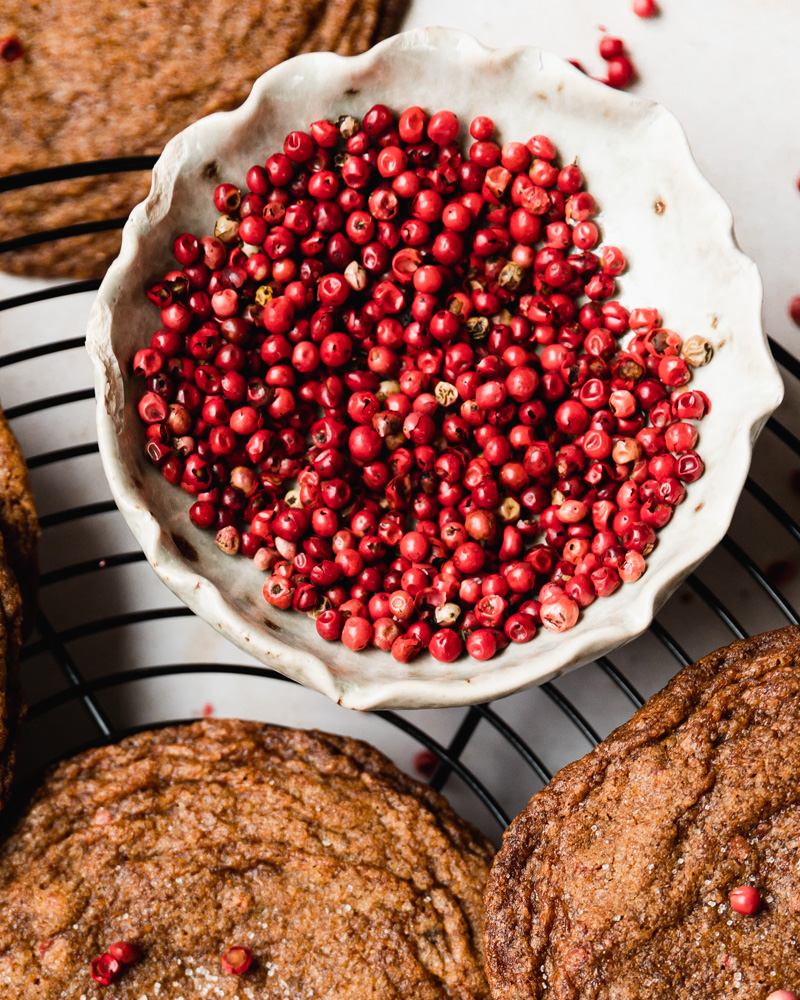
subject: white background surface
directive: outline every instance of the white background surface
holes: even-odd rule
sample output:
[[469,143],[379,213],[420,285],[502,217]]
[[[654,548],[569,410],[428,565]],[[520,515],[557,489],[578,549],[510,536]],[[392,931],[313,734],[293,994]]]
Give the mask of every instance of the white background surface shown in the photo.
[[533,43],[568,59],[577,59],[591,75],[604,76],[605,65],[596,50],[604,26],[609,34],[623,39],[640,77],[629,91],[664,104],[681,120],[700,168],[732,207],[740,247],[758,263],[765,283],[765,327],[772,336],[797,352],[800,336],[785,312],[789,297],[800,293],[800,192],[795,185],[800,174],[800,61],[797,54],[800,7],[794,0],[766,0],[760,4],[744,0],[663,0],[659,16],[644,20],[633,15],[630,0],[498,0],[494,2],[459,2],[455,0],[414,0],[405,27],[439,24],[467,30],[491,47]]
[[[800,6],[790,0],[771,0],[757,5],[741,0],[664,0],[659,18],[636,19],[627,0],[505,0],[493,1],[415,0],[404,27],[441,24],[467,30],[491,47],[532,43],[580,62],[598,76],[604,67],[597,51],[601,25],[624,39],[641,76],[632,91],[665,104],[682,121],[701,169],[732,206],[740,245],[759,265],[765,284],[765,324],[769,334],[800,355],[800,334],[785,314],[789,297],[800,292],[800,126],[800,62],[796,54],[800,25]],[[68,638],[69,653],[89,678],[141,666],[193,662],[244,663],[250,662],[197,619],[179,617],[117,626],[115,616],[175,607],[175,600],[145,564],[140,563],[51,585],[42,592],[42,607],[56,630],[108,618],[110,627]],[[218,715],[235,714],[293,725],[316,726],[369,738],[410,771],[419,746],[379,717],[347,713],[319,696],[276,681],[208,675],[122,686],[106,697],[105,707],[118,725],[199,714],[207,702]],[[530,743],[551,771],[586,751],[590,743],[541,691],[530,691],[495,704],[496,711]],[[48,528],[43,537],[42,562],[45,573],[85,560],[131,551],[136,547],[121,518],[113,512]],[[0,313],[0,355],[82,334],[93,296],[85,295]],[[64,353],[0,369],[0,397],[5,408],[92,385],[91,369],[83,350]],[[512,815],[539,784],[513,750],[482,722],[464,757]],[[107,500],[109,495],[97,456],[37,467],[32,476],[41,514]],[[87,401],[19,417],[13,424],[28,457],[95,440],[93,405]],[[787,622],[723,553],[703,566],[703,579],[725,598],[750,633]],[[631,703],[592,665],[558,681],[558,687],[583,712],[601,737],[630,715]],[[660,617],[693,656],[700,656],[733,637],[686,592],[680,592]],[[94,734],[81,710],[57,713],[29,728],[23,759],[30,768],[53,752],[64,752]],[[675,663],[649,635],[614,655],[614,660],[645,696],[657,690],[675,670]],[[800,509],[789,478],[800,460],[764,435],[755,461],[759,479],[797,521]],[[738,521],[742,543],[752,538],[760,564],[798,552],[753,501],[745,501]],[[44,652],[25,661],[25,683],[32,701],[64,685],[49,655]],[[408,719],[445,743],[454,735],[466,712],[454,709],[406,713]],[[500,830],[457,780],[446,787],[454,804],[496,837]],[[0,275],[0,298],[31,290],[35,283]],[[798,434],[798,395],[793,386],[780,418]],[[796,575],[785,591],[799,605]]]

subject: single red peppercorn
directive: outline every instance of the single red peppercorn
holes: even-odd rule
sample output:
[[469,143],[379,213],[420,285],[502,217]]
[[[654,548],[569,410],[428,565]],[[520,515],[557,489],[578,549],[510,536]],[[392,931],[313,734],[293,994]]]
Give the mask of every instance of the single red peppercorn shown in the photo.
[[496,653],[498,648],[497,637],[493,630],[486,628],[479,628],[469,634],[466,643],[467,652],[472,658],[480,661],[484,661],[492,658]]
[[506,619],[504,626],[504,631],[509,640],[516,643],[525,643],[530,641],[534,638],[536,631],[536,622],[533,616],[523,612],[519,612]]
[[560,632],[570,629],[576,624],[579,614],[579,605],[565,594],[561,596],[555,596],[547,600],[543,599],[540,612],[542,624],[547,628],[553,631]]
[[602,58],[606,60],[610,60],[623,54],[624,50],[624,42],[619,38],[605,35],[600,39],[599,46],[599,51]]
[[730,892],[729,898],[731,909],[738,913],[746,915],[752,915],[758,912],[762,904],[762,900],[760,892],[755,887],[749,886],[739,886]]
[[221,957],[220,961],[224,972],[231,975],[240,975],[246,972],[250,967],[252,963],[252,955],[249,949],[243,946],[237,945],[228,949]]
[[24,49],[19,39],[16,35],[8,35],[0,39],[0,59],[8,64],[21,58],[24,54]]
[[419,143],[423,137],[427,120],[427,116],[422,108],[414,106],[405,110],[400,116],[398,123],[398,130],[400,137],[404,142],[412,144]]
[[432,115],[427,124],[426,132],[430,139],[440,147],[445,146],[456,138],[459,129],[457,116],[451,111],[439,111]]
[[463,642],[457,632],[449,628],[443,628],[434,633],[430,641],[428,650],[436,661],[447,663],[452,662],[461,655],[463,648]]
[[237,187],[228,183],[224,183],[217,186],[214,193],[214,202],[215,206],[220,213],[226,213],[236,211],[241,203],[241,193]]
[[635,69],[630,59],[624,55],[618,55],[608,61],[607,74],[607,78],[605,82],[610,86],[617,89],[623,89],[629,85],[633,80],[635,76]]
[[289,133],[284,141],[284,152],[291,161],[297,163],[303,163],[310,159],[314,152],[314,142],[311,136],[301,131],[294,131]]
[[391,651],[393,658],[402,663],[410,662],[422,651],[424,644],[422,640],[415,635],[405,634],[396,638],[392,644]]
[[93,959],[90,964],[90,973],[93,980],[101,985],[110,985],[120,970],[120,962],[110,954],[106,953]]
[[367,647],[373,639],[373,626],[366,618],[352,616],[345,621],[342,629],[341,640],[348,648],[354,651],[359,651]]
[[471,136],[478,141],[485,141],[491,138],[494,132],[495,126],[491,118],[484,116],[478,116],[472,120],[469,130]]
[[107,952],[122,965],[129,965],[137,963],[141,959],[142,955],[141,949],[135,943],[126,941],[112,943]]
[[[340,135],[339,131],[333,123],[327,120],[318,120],[310,125],[310,132],[312,137],[317,144],[322,147],[328,149],[335,147],[339,141]],[[248,184],[253,190],[253,186],[248,178]]]

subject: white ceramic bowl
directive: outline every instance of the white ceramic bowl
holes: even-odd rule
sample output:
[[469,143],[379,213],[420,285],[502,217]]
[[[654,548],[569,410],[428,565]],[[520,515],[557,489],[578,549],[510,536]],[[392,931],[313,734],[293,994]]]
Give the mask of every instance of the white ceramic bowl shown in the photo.
[[[100,450],[114,498],[158,575],[197,614],[264,663],[352,708],[444,706],[489,700],[545,680],[603,654],[640,634],[678,584],[718,543],[728,527],[749,467],[753,441],[782,396],[782,385],[761,329],[762,287],[756,267],[735,245],[729,208],[698,171],[679,123],[662,107],[598,84],[555,56],[531,47],[491,51],[469,36],[442,28],[403,33],[354,58],[321,54],[301,55],[265,73],[241,108],[196,122],[169,143],[154,170],[151,194],[132,213],[124,231],[121,252],[101,286],[88,327],[88,348],[95,366]],[[601,209],[598,219],[604,241],[622,247],[630,269],[619,281],[619,298],[629,306],[658,306],[665,323],[686,338],[699,333],[716,347],[712,364],[697,370],[692,385],[711,396],[714,411],[700,424],[700,451],[708,468],[662,533],[641,580],[588,607],[575,629],[560,635],[542,629],[531,644],[510,646],[484,664],[465,656],[454,664],[440,664],[427,654],[404,666],[377,649],[355,655],[342,644],[321,641],[310,618],[268,607],[260,594],[264,578],[247,559],[219,554],[211,535],[195,529],[188,520],[186,493],[169,486],[143,455],[143,431],[135,410],[141,389],[130,376],[130,361],[159,323],[143,291],[172,266],[171,244],[178,232],[213,232],[213,188],[223,179],[242,184],[247,168],[281,147],[284,134],[320,118],[363,113],[377,101],[399,110],[416,103],[431,111],[450,107],[465,124],[479,113],[493,117],[505,142],[543,132],[555,140],[564,163],[577,157]]]

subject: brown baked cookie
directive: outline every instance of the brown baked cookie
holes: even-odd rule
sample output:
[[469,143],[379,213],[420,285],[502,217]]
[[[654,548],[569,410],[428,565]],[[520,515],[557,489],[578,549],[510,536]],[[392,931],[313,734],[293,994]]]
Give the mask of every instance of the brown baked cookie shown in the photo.
[[0,807],[4,806],[10,793],[16,738],[21,715],[21,699],[18,671],[23,611],[22,597],[15,576],[6,559],[2,535],[0,535]]
[[0,408],[0,532],[5,543],[6,558],[17,579],[22,595],[25,612],[24,630],[27,634],[32,625],[38,576],[38,555],[39,523],[27,467],[20,447],[3,413]]
[[[21,47],[21,56],[9,62],[0,59],[0,176],[71,163],[114,157],[160,153],[169,138],[201,116],[238,106],[247,96],[254,80],[273,65],[297,53],[328,49],[346,55],[362,52],[398,27],[408,0],[205,0],[37,0],[5,0],[0,11],[0,36],[15,36]],[[149,190],[149,176],[141,173],[67,181],[0,194],[0,241],[74,224],[125,216]],[[119,249],[119,231],[47,243],[0,257],[0,266],[15,273],[87,277],[101,277]]]
[[[198,998],[399,998],[489,998],[482,965],[482,893],[493,851],[486,839],[455,815],[443,797],[405,775],[369,745],[342,737],[290,730],[252,722],[221,720],[147,732],[73,758],[51,772],[0,851],[0,984],[21,1000],[113,996],[114,1000]],[[139,947],[142,960],[122,968],[106,992],[92,981],[89,962],[122,940]],[[253,963],[242,975],[226,974],[220,958],[235,945],[249,949]]]
[[[668,686],[582,760],[565,767],[510,825],[492,870],[486,893],[486,970],[495,1000],[538,998],[596,1000],[765,999],[772,990],[800,988],[800,628],[792,627],[732,644],[680,672]],[[743,885],[755,886],[764,902],[755,917],[731,911],[730,890]]]

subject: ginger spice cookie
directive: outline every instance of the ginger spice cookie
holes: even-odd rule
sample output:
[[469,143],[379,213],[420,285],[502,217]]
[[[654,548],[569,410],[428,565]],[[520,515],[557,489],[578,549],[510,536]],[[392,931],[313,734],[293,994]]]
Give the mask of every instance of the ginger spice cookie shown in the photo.
[[147,732],[73,758],[51,772],[0,851],[0,994],[33,1000],[113,996],[114,1000],[217,998],[299,998],[423,1000],[489,998],[482,962],[483,890],[493,851],[487,840],[454,813],[441,796],[402,773],[374,748],[347,738],[224,719]]
[[486,893],[486,959],[493,1000],[548,998],[555,1000],[720,1000],[765,1000],[772,991],[800,989],[800,628],[792,627],[735,643],[682,670],[668,686],[583,759],[562,769],[511,824],[493,867]]
[[24,629],[26,633],[31,629],[35,607],[35,598],[38,579],[38,557],[39,523],[27,467],[22,451],[3,413],[0,408],[0,532],[4,541],[6,558],[17,579],[22,595],[25,613]]
[[18,666],[23,614],[23,602],[16,578],[7,561],[1,533],[0,536],[0,807],[5,805],[10,792],[16,740],[22,709],[19,685]]

